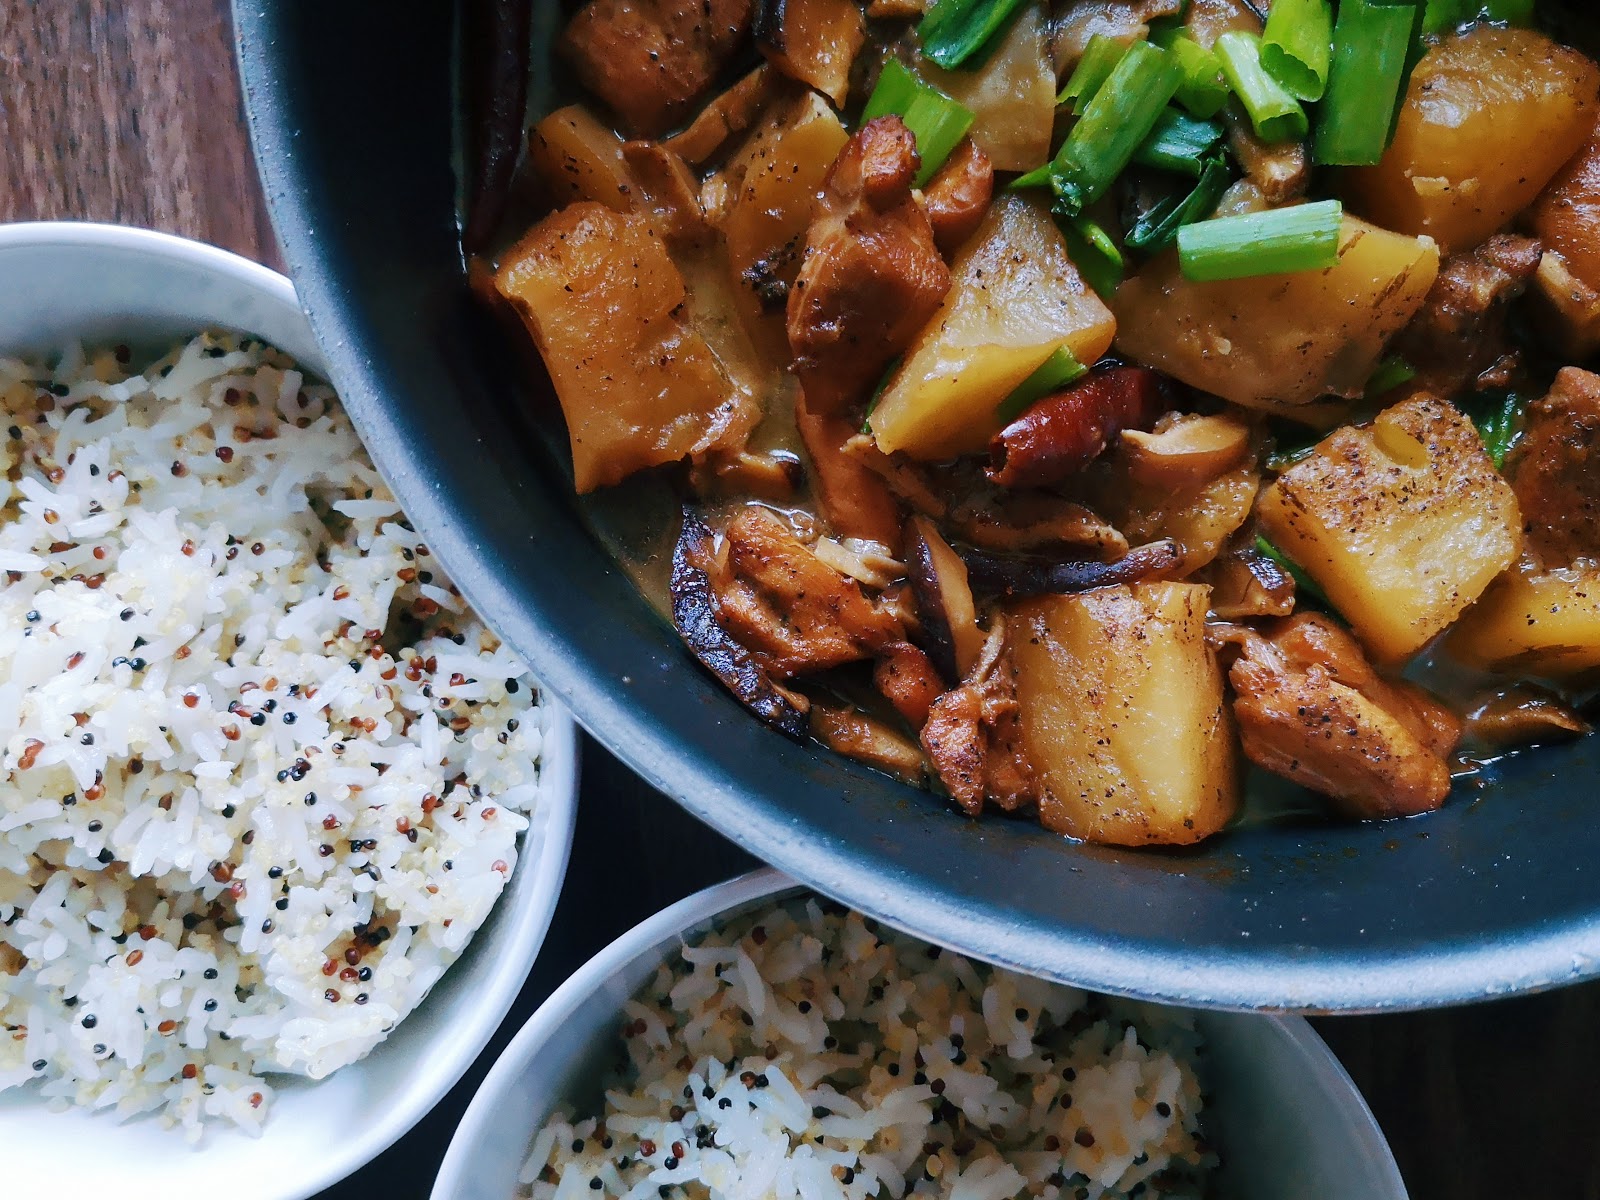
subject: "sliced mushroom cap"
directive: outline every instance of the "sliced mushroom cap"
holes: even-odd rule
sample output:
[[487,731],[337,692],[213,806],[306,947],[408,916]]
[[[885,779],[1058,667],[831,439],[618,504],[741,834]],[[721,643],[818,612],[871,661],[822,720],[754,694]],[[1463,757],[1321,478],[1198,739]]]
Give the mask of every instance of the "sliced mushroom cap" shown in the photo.
[[1131,478],[1136,482],[1179,492],[1200,486],[1242,463],[1250,451],[1250,432],[1246,423],[1226,415],[1175,414],[1158,422],[1151,433],[1132,428],[1122,432],[1120,442]]
[[1226,621],[1288,616],[1295,610],[1296,588],[1293,579],[1283,567],[1255,549],[1247,546],[1215,560],[1209,570],[1212,589],[1211,612],[1214,617]]
[[1164,577],[1182,566],[1183,550],[1173,539],[1163,539],[1133,549],[1116,562],[1036,559],[998,556],[971,550],[962,553],[971,583],[979,589],[1009,597],[1078,593],[1101,587],[1127,584]]
[[682,532],[675,547],[669,588],[674,625],[695,657],[741,701],[766,723],[800,741],[808,731],[809,703],[804,696],[777,685],[748,648],[732,638],[718,622],[716,601],[707,567],[716,550],[711,530],[694,510],[684,508]]
[[923,783],[929,762],[921,747],[887,724],[854,708],[838,708],[819,704],[811,707],[810,730],[813,736],[833,750],[915,785]]
[[1591,727],[1587,720],[1550,693],[1528,686],[1517,686],[1495,694],[1469,711],[1466,719],[1465,736],[1469,743],[1493,750],[1502,751],[1570,740],[1588,733]]
[[919,515],[907,521],[903,556],[917,606],[925,647],[936,667],[951,686],[958,684],[980,655],[985,639],[977,624],[976,609],[966,565],[944,539],[930,519]]

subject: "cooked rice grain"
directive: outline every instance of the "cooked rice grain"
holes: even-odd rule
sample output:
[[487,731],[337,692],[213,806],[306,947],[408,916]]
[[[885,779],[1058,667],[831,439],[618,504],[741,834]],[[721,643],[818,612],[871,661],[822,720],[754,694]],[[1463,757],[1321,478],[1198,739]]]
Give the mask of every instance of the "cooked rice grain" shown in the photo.
[[1183,1013],[1106,998],[986,966],[881,928],[871,921],[808,901],[743,918],[683,949],[624,1010],[627,1064],[606,1094],[602,1120],[559,1113],[537,1133],[522,1178],[534,1200],[706,1198],[717,1200],[865,1200],[912,1195],[952,1200],[1198,1198],[1216,1161],[1200,1133],[1199,1039]]
[[204,335],[134,375],[113,353],[69,352],[55,368],[0,359],[6,475],[0,487],[0,752],[0,1090],[32,1083],[49,1099],[131,1114],[156,1110],[197,1138],[207,1118],[258,1128],[270,1105],[274,1072],[319,1078],[364,1056],[420,1002],[489,914],[521,852],[537,854],[542,709],[523,668],[476,619],[406,523],[332,394],[267,345],[231,335]]

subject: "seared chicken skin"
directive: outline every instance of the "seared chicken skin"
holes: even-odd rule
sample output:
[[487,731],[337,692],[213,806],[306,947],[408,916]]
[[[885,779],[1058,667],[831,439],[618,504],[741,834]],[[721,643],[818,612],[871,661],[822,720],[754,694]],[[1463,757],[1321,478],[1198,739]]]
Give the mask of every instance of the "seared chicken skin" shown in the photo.
[[1450,787],[1449,755],[1460,736],[1460,721],[1429,694],[1411,684],[1383,680],[1369,664],[1351,634],[1320,614],[1302,613],[1283,621],[1269,637],[1247,631],[1239,635],[1243,650],[1229,674],[1237,696],[1234,709],[1245,753],[1255,764],[1329,797],[1345,814],[1361,819],[1383,819],[1425,812],[1442,806]]
[[1022,745],[1014,665],[1006,649],[1004,623],[998,621],[977,664],[960,686],[944,694],[932,707],[920,738],[945,788],[968,816],[979,816],[986,800],[1009,812],[1037,799],[1037,789]]
[[795,368],[812,412],[835,415],[867,399],[872,387],[933,315],[951,285],[951,274],[937,248],[928,215],[911,194],[918,163],[914,137],[898,117],[880,117],[868,122],[842,150],[825,180],[821,212],[808,231],[804,262],[787,301],[787,330]]

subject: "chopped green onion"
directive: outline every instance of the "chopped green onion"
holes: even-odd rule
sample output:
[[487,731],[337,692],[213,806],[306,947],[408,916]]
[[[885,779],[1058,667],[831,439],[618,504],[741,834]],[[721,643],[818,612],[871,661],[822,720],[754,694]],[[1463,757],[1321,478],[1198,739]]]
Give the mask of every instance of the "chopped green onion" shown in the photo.
[[1320,587],[1301,567],[1290,560],[1274,545],[1263,536],[1258,534],[1255,543],[1256,550],[1280,566],[1293,578],[1298,592],[1304,592],[1325,606],[1332,608],[1327,596]]
[[915,137],[920,163],[914,186],[923,187],[959,144],[974,120],[974,113],[937,89],[920,80],[898,61],[891,59],[884,63],[876,86],[863,111],[863,123],[879,116],[898,115]]
[[1172,244],[1182,226],[1206,219],[1213,213],[1232,180],[1232,172],[1224,155],[1218,154],[1208,159],[1203,166],[1199,180],[1187,194],[1175,193],[1155,205],[1136,220],[1124,239],[1127,247],[1148,255],[1156,254]]
[[1057,98],[1057,105],[1071,102],[1074,115],[1080,115],[1109,77],[1128,49],[1128,44],[1103,34],[1097,34],[1092,37],[1066,85]]
[[1426,0],[1422,29],[1423,34],[1432,35],[1447,32],[1478,18],[1515,25],[1525,25],[1531,22],[1536,8],[1536,0],[1489,0],[1476,4],[1469,0]]
[[1275,435],[1271,449],[1263,463],[1270,472],[1279,473],[1310,456],[1324,435],[1316,431],[1297,426],[1289,435]]
[[1537,0],[1486,0],[1480,7],[1481,16],[1490,21],[1519,25],[1531,24],[1537,5]]
[[1526,406],[1523,398],[1513,392],[1480,393],[1465,401],[1461,406],[1473,422],[1497,470],[1502,468],[1510,452],[1520,439],[1523,414]]
[[1430,35],[1446,32],[1464,24],[1468,19],[1469,0],[1425,0],[1423,26],[1423,33]]
[[1052,165],[1048,163],[1016,177],[1007,186],[1007,190],[1018,190],[1026,188],[1050,186],[1052,178]]
[[1305,111],[1294,97],[1266,72],[1261,63],[1261,42],[1256,35],[1242,31],[1232,31],[1221,36],[1217,41],[1215,49],[1222,62],[1224,76],[1245,107],[1257,135],[1269,144],[1302,139],[1310,128]]
[[997,415],[1002,423],[1009,424],[1040,399],[1068,385],[1087,373],[1087,368],[1081,364],[1066,346],[1058,348],[1002,401],[997,410]]
[[997,43],[1001,32],[1023,7],[1025,0],[935,0],[917,27],[924,55],[948,70],[967,64],[977,67]]
[[1314,203],[1196,222],[1182,226],[1177,233],[1180,263],[1184,277],[1195,283],[1331,268],[1337,263],[1343,206],[1336,199]]
[[1200,177],[1206,159],[1223,139],[1223,129],[1215,123],[1195,119],[1169,106],[1159,117],[1150,134],[1135,152],[1134,161],[1147,166]]
[[1222,72],[1222,60],[1212,51],[1200,46],[1187,33],[1180,30],[1166,46],[1182,70],[1182,78],[1175,99],[1194,116],[1205,120],[1215,116],[1226,104],[1230,91]]
[[1130,46],[1102,87],[1096,93],[1050,165],[1050,178],[1059,207],[1073,217],[1104,194],[1127,166],[1174,95],[1182,74],[1170,54],[1144,41]]
[[1291,94],[1302,101],[1320,100],[1326,87],[1332,51],[1333,14],[1328,0],[1275,0],[1269,12],[1261,42],[1260,61],[1265,70]]
[[1102,226],[1086,217],[1078,216],[1057,221],[1067,244],[1069,258],[1087,283],[1105,300],[1115,292],[1123,277],[1125,261],[1122,253],[1116,242]]
[[1397,355],[1390,355],[1382,360],[1368,380],[1365,390],[1365,396],[1368,400],[1377,398],[1415,378],[1417,372],[1409,362]]
[[1320,111],[1314,146],[1315,162],[1330,165],[1369,165],[1378,163],[1387,147],[1406,77],[1416,14],[1411,6],[1377,3],[1372,0],[1342,0],[1334,32],[1334,50],[1327,92]]

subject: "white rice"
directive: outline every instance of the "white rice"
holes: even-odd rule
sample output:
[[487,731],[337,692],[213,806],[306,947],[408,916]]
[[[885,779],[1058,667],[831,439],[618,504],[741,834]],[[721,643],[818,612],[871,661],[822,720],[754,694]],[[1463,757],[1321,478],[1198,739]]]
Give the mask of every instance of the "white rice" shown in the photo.
[[880,928],[872,921],[809,901],[744,918],[682,950],[625,1009],[626,1064],[605,1095],[603,1118],[555,1114],[536,1136],[521,1179],[536,1200],[711,1198],[715,1200],[857,1200],[914,1195],[960,1200],[1010,1200],[1018,1196],[1090,1200],[1136,1197],[1199,1198],[1216,1163],[1200,1133],[1199,1039],[1182,1013],[1118,1001],[992,968]]
[[69,351],[56,367],[0,359],[0,746],[0,1090],[32,1084],[53,1102],[160,1115],[197,1138],[208,1119],[258,1129],[273,1096],[270,1073],[321,1077],[364,1056],[420,1002],[485,919],[522,852],[536,855],[542,711],[525,670],[476,619],[405,521],[332,394],[267,345],[231,335],[203,335],[136,374],[112,352]]

